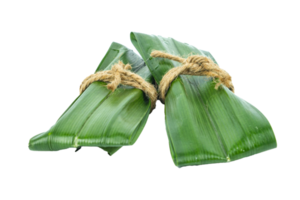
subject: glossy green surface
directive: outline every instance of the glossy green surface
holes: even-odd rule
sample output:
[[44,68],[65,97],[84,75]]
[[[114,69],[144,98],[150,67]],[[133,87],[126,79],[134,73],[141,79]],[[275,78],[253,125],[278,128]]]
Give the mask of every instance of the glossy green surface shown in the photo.
[[[73,147],[75,148],[83,146],[95,146],[100,147],[106,151],[111,155],[124,145],[132,145],[138,138],[148,118],[150,110],[150,102],[141,90],[127,86],[119,86],[113,93],[106,88],[106,83],[97,81],[91,84],[71,105],[58,120],[55,125],[51,127],[48,131],[40,134],[32,138],[29,143],[30,150],[45,151],[54,151]],[[149,82],[153,82],[153,78],[149,70],[142,59],[132,51],[121,45],[113,42],[107,53],[99,65],[96,71],[109,70],[116,63],[120,60],[124,63],[129,63],[133,66],[131,71],[138,74]]]
[[[195,165],[233,161],[245,157],[271,149],[276,147],[276,140],[271,127],[268,121],[261,112],[251,105],[237,96],[224,86],[220,86],[218,90],[214,89],[215,83],[212,78],[201,76],[182,75],[173,81],[166,97],[165,104],[165,119],[171,154],[175,165],[179,167],[191,165]],[[145,61],[157,83],[159,83],[166,72],[170,69],[181,65],[180,63],[166,59],[160,58],[151,58],[150,54],[152,50],[159,50],[186,58],[191,54],[204,55],[215,61],[211,54],[208,52],[200,50],[190,45],[179,42],[171,38],[164,38],[159,36],[149,35],[138,33],[131,33],[131,41],[139,52]]]

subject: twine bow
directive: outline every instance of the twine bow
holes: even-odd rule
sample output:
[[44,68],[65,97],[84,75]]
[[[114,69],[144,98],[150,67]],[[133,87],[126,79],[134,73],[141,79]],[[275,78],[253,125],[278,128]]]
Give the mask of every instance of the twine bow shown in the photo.
[[190,56],[186,59],[166,53],[159,51],[152,51],[151,57],[158,57],[165,58],[179,62],[183,64],[182,66],[173,68],[168,71],[163,77],[160,83],[159,88],[159,92],[160,98],[164,103],[166,94],[173,80],[180,75],[190,75],[207,76],[217,78],[219,79],[218,83],[214,86],[216,90],[222,84],[229,88],[234,93],[234,87],[231,80],[231,76],[224,70],[222,69],[209,58],[201,55],[194,55]]
[[118,63],[112,66],[111,70],[101,71],[100,71],[85,78],[80,86],[80,94],[83,93],[90,84],[96,81],[99,81],[108,82],[107,87],[109,90],[114,91],[120,84],[132,86],[139,89],[143,91],[150,100],[151,102],[151,111],[155,108],[155,104],[157,97],[157,92],[154,86],[146,81],[141,77],[133,72],[129,71],[131,69],[131,65],[130,64],[126,64],[126,65],[121,61],[118,62]]

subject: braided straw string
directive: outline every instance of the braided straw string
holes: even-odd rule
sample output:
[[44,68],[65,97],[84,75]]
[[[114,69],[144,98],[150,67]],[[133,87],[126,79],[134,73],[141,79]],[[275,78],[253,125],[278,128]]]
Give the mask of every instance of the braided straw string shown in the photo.
[[118,63],[112,66],[111,70],[101,71],[100,71],[85,78],[80,86],[80,94],[84,92],[89,85],[96,81],[99,81],[108,82],[107,87],[109,90],[114,91],[120,84],[132,86],[139,89],[143,91],[150,100],[151,102],[151,111],[155,108],[155,104],[157,99],[157,92],[154,86],[146,81],[141,77],[133,72],[129,71],[131,69],[131,65],[130,64],[126,64],[126,65],[121,61],[118,62]]
[[160,51],[155,50],[151,52],[151,57],[156,57],[165,58],[179,62],[183,64],[182,66],[173,68],[168,71],[163,77],[160,83],[159,87],[159,91],[160,99],[165,103],[165,97],[168,90],[173,80],[180,75],[190,75],[207,76],[217,78],[220,80],[215,86],[216,90],[222,84],[229,88],[234,93],[234,87],[231,80],[231,76],[224,70],[222,69],[209,58],[201,55],[194,55],[190,56],[186,59],[176,56]]

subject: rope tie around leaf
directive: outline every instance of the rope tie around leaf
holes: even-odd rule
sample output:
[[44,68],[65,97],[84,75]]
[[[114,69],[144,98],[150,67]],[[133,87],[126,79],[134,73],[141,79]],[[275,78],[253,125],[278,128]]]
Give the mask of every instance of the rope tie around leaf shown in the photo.
[[218,78],[218,82],[215,86],[216,90],[222,84],[226,86],[230,90],[234,93],[234,87],[232,83],[231,77],[226,71],[222,69],[209,58],[205,56],[199,55],[194,55],[190,56],[186,59],[176,56],[160,51],[155,50],[151,52],[151,57],[156,57],[165,58],[176,61],[182,63],[182,66],[173,68],[168,71],[163,77],[160,83],[159,87],[159,91],[160,99],[165,103],[165,97],[168,90],[173,80],[177,78],[180,75],[190,75],[207,76],[215,78]]
[[118,63],[112,66],[111,70],[101,71],[100,71],[85,78],[80,86],[80,94],[84,92],[89,85],[96,81],[101,81],[109,83],[108,85],[107,83],[107,88],[112,91],[113,91],[121,84],[131,86],[136,88],[142,90],[149,99],[150,99],[151,103],[151,111],[155,108],[155,104],[158,96],[157,92],[154,86],[146,81],[141,77],[133,72],[129,71],[131,69],[131,65],[130,64],[126,64],[126,65],[121,61],[118,62]]

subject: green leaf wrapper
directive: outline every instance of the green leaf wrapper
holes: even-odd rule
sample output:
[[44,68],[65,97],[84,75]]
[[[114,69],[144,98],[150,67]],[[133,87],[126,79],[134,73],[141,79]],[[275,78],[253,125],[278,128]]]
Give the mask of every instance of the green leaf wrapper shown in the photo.
[[[167,93],[165,101],[165,120],[171,154],[175,165],[179,167],[191,165],[197,165],[232,161],[265,151],[277,147],[275,136],[268,121],[260,111],[242,99],[238,97],[222,84],[217,91],[215,88],[216,83],[211,77],[186,75],[181,75],[173,81]],[[172,68],[180,66],[183,64],[163,58],[153,58],[149,56],[153,50],[158,50],[185,58],[191,55],[204,55],[216,62],[209,52],[200,50],[190,45],[179,42],[171,38],[164,38],[159,36],[149,35],[138,33],[131,33],[131,41],[143,58],[157,83],[158,85],[165,73]]]
[[[72,147],[77,148],[83,146],[95,146],[100,147],[106,151],[111,155],[123,146],[134,144],[144,127],[149,115],[150,109],[150,101],[141,90],[128,86],[121,85],[113,92],[105,87],[107,83],[98,81],[91,84],[70,106],[57,121],[55,125],[51,127],[48,131],[35,136],[30,139],[29,146],[30,150],[43,151],[55,151]],[[98,67],[96,71],[110,70],[112,66],[120,60],[125,64],[129,63],[132,67],[131,71],[139,75],[147,81],[151,83],[154,81],[152,75],[142,59],[131,50],[117,43],[112,43],[107,53]]]

